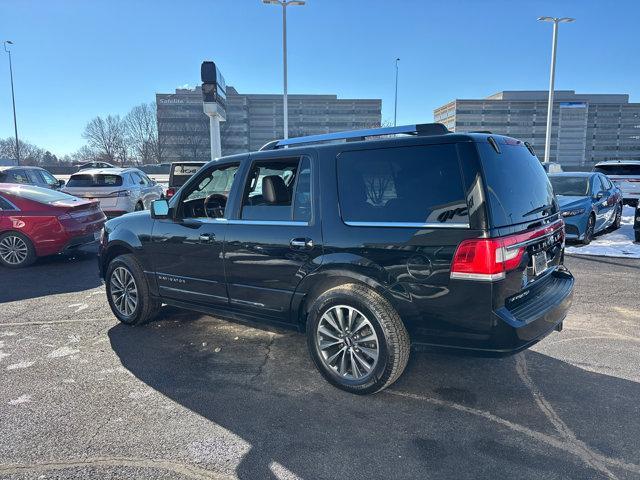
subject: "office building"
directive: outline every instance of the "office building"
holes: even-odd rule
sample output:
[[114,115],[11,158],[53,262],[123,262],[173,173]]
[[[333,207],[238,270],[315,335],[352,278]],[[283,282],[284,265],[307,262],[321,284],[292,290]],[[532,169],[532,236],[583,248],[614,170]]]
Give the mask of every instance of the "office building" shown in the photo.
[[[579,170],[590,169],[595,163],[605,160],[640,160],[640,103],[630,103],[627,94],[578,94],[571,90],[554,92],[553,121],[550,152],[550,161],[560,162],[566,170]],[[548,91],[503,91],[482,99],[457,99],[434,110],[434,121],[444,123],[450,130],[458,132],[471,131],[489,131],[514,137],[531,143],[540,159],[544,159],[544,154],[548,101]]]
[[[201,87],[193,89],[176,89],[175,94],[156,94],[159,141],[163,150],[162,161],[167,162],[183,160],[209,160],[210,154],[209,119],[203,112]],[[221,124],[222,155],[226,155],[257,150],[267,142],[283,137],[283,109],[282,94],[241,94],[228,85],[226,92],[226,121]],[[335,95],[302,95],[290,94],[288,98],[289,136],[293,137],[381,126],[381,99],[340,99]]]

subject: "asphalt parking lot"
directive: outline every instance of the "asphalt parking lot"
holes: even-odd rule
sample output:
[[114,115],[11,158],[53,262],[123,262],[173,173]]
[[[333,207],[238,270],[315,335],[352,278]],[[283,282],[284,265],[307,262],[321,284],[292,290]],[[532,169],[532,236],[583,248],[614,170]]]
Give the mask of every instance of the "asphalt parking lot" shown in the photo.
[[314,368],[306,352],[304,336],[293,332],[240,324],[166,307],[157,321],[137,329],[118,324],[108,307],[92,253],[42,259],[33,267],[18,271],[0,270],[0,479],[100,478],[221,479],[305,478],[540,479],[640,478],[640,299],[638,295],[639,260],[596,257],[567,257],[566,262],[577,278],[574,306],[562,332],[553,334],[530,350],[508,358],[482,358],[426,351],[414,352],[404,376],[385,392],[369,397],[352,396],[328,385]]

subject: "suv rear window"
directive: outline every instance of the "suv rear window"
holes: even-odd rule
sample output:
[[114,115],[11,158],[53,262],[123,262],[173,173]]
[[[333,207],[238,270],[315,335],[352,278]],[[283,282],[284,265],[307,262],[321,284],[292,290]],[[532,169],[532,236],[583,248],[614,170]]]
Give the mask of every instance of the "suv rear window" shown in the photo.
[[93,175],[85,174],[72,175],[66,185],[68,187],[109,187],[120,186],[124,183],[122,177],[118,175],[108,174],[97,174]]
[[612,164],[595,166],[594,171],[597,172],[602,173],[606,175],[623,175],[640,177],[640,165],[618,164]]
[[388,223],[397,224],[422,225],[430,223],[468,224],[468,210],[462,185],[460,169],[455,145],[446,144],[343,152],[337,158],[338,190],[342,219],[350,225]]
[[[558,210],[552,188],[546,173],[538,158],[530,153],[524,145],[509,145],[504,143],[500,144],[501,153],[497,153],[489,143],[476,143],[481,157],[485,181],[485,187],[493,228],[527,222],[532,222]],[[543,213],[544,207],[552,207],[551,212]]]

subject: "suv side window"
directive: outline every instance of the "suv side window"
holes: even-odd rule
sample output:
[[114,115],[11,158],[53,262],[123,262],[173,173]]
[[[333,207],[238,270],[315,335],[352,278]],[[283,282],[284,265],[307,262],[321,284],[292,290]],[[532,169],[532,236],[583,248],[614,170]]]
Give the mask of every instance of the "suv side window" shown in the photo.
[[311,215],[311,170],[309,157],[278,160],[267,160],[255,162],[249,174],[245,187],[242,208],[241,219],[246,220],[279,221],[298,221],[309,222]]
[[338,190],[341,213],[344,222],[350,225],[361,226],[382,224],[404,224],[408,226],[419,226],[427,224],[444,224],[463,225],[468,224],[468,208],[463,189],[456,145],[446,144],[342,152],[337,159]]
[[239,164],[227,165],[212,167],[197,179],[197,183],[192,184],[185,191],[180,200],[181,218],[223,218],[229,194],[232,188],[235,176],[239,168]]

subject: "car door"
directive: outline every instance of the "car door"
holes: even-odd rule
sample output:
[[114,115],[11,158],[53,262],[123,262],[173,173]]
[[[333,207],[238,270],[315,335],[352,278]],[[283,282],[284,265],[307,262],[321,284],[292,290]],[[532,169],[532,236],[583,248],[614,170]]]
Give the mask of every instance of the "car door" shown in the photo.
[[602,187],[603,196],[602,200],[606,202],[605,213],[605,217],[604,228],[608,227],[614,222],[615,218],[617,199],[615,189],[611,181],[603,174],[599,174],[600,179]]
[[595,213],[596,214],[595,233],[601,230],[605,227],[608,217],[608,212],[609,210],[607,202],[606,194],[599,175],[596,174],[591,177],[591,189]]
[[244,178],[241,198],[234,218],[230,219],[225,244],[225,266],[230,303],[245,310],[281,321],[290,321],[290,306],[296,287],[303,277],[319,266],[317,259],[322,253],[321,227],[318,214],[318,189],[313,187],[317,183],[314,166],[314,159],[308,155],[278,157],[259,155],[251,158],[251,163]]
[[157,191],[158,189],[155,183],[142,172],[135,172],[139,179],[143,204],[145,208],[149,208],[152,201],[157,199],[161,196]]
[[224,163],[211,166],[192,179],[182,192],[171,200],[171,206],[174,213],[173,218],[156,220],[153,227],[150,249],[160,295],[167,298],[207,305],[219,305],[228,303],[228,298],[223,265],[223,247],[228,226],[225,215],[226,202],[229,198],[240,163]]

